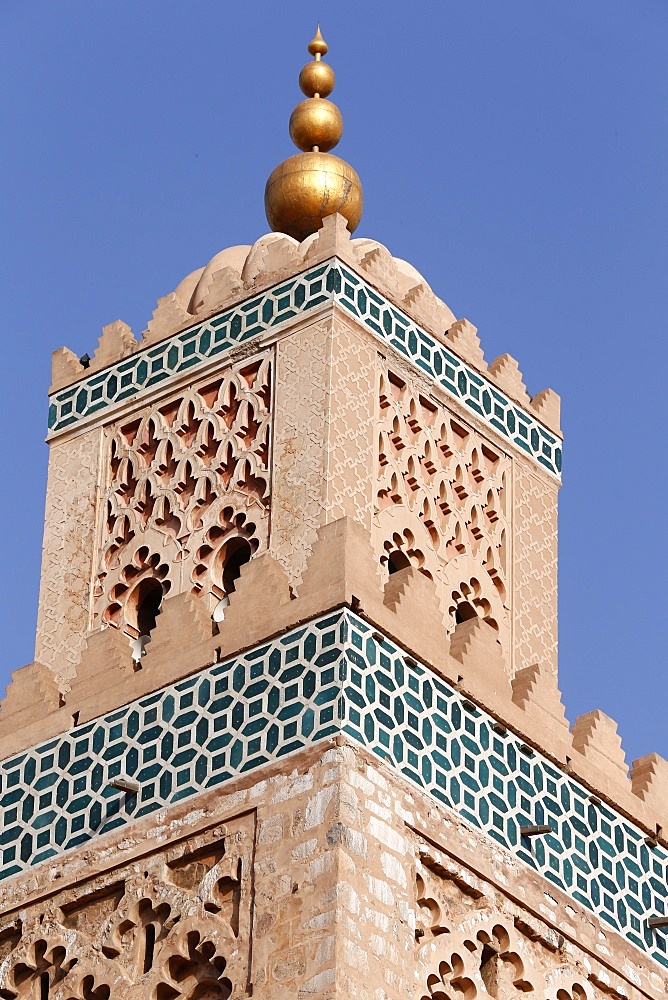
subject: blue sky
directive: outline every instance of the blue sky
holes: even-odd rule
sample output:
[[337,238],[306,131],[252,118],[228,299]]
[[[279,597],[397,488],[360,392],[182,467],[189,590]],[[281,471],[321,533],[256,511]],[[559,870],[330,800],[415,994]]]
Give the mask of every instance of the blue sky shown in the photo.
[[252,242],[266,231],[262,190],[272,167],[291,152],[286,123],[300,96],[296,80],[319,17],[338,79],[334,97],[344,115],[345,133],[338,151],[355,166],[365,186],[365,213],[357,234],[373,237],[418,268],[455,313],[476,323],[488,361],[507,351],[517,358],[531,394],[549,385],[560,393],[566,444],[560,508],[560,684],[570,719],[597,706],[618,720],[628,760],[654,750],[668,757],[666,641],[666,294],[668,211],[665,176],[668,7],[664,0],[484,0],[429,3],[223,3],[169,0],[69,1],[1,0],[3,52],[0,68],[2,238],[1,505],[2,574],[0,687],[33,653],[46,467],[46,399],[52,350],[64,344],[80,354],[94,350],[101,326],[121,317],[140,335],[158,298],[224,246]]

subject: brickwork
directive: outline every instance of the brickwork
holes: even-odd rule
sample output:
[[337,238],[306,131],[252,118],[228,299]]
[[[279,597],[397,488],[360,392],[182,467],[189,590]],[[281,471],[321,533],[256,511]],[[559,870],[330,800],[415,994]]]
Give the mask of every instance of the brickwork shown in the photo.
[[99,469],[100,431],[93,429],[53,445],[50,452],[45,515],[43,549],[35,659],[51,669],[58,682],[66,682],[73,676],[82,651],[89,626],[92,569],[95,544],[95,519]]
[[[456,318],[416,271],[373,240],[352,240],[341,217],[330,217],[302,244],[279,232],[217,255],[161,300],[141,341],[122,323],[108,326],[87,369],[66,349],[56,352],[49,422],[51,449],[36,663],[14,675],[0,717],[3,901],[0,910],[0,997],[7,1000],[231,1000],[252,995],[260,1000],[520,1000],[657,1000],[668,991],[666,939],[647,922],[666,908],[666,762],[651,754],[628,770],[614,722],[596,711],[568,726],[556,682],[556,496],[561,469],[558,397],[549,389],[530,397],[516,359],[504,354],[488,365],[474,326]],[[144,627],[151,631],[149,651],[134,649]]]

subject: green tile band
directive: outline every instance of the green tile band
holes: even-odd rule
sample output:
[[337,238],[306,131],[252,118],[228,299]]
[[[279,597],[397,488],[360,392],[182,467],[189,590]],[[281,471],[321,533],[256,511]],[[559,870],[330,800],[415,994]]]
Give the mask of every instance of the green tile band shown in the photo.
[[487,380],[473,370],[337,259],[333,259],[276,286],[204,322],[175,335],[77,383],[52,395],[49,410],[49,431],[52,435],[73,425],[79,420],[158,385],[173,376],[205,363],[249,339],[266,332],[328,301],[336,301],[378,338],[396,350],[415,367],[531,458],[558,478],[561,472],[562,454],[561,442],[536,419],[510,400]]
[[[442,803],[595,914],[664,967],[668,969],[667,935],[647,928],[647,917],[668,914],[668,852],[646,844],[643,831],[597,800],[581,785],[509,732],[495,730],[495,720],[349,610],[340,610],[310,623],[18,755],[0,765],[0,878],[11,877],[158,810],[342,732],[366,747],[413,784]],[[130,797],[110,784],[119,775],[139,783],[139,795]],[[553,832],[537,838],[522,837],[520,827],[547,824]]]

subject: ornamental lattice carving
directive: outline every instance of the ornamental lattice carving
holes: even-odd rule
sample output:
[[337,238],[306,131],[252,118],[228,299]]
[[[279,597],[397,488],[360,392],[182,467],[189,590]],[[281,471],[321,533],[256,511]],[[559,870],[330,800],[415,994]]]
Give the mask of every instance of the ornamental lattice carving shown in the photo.
[[508,915],[498,911],[491,899],[485,896],[480,885],[467,885],[430,863],[418,865],[415,886],[416,942],[419,964],[428,971],[415,996],[416,1000],[477,1000],[486,996],[503,1000],[517,1000],[527,995],[535,1000],[592,1000],[594,991],[588,982],[584,982],[574,967],[564,961],[552,950],[522,933]]
[[24,911],[0,943],[0,996],[5,1000],[106,1000],[121,996],[126,1000],[225,1000],[248,993],[250,972],[253,818],[249,816],[170,848],[164,853],[96,880]]
[[159,585],[160,596],[189,590],[210,597],[211,606],[224,595],[223,574],[225,557],[240,540],[248,542],[250,554],[267,545],[271,434],[271,365],[268,353],[252,361],[237,365],[220,376],[189,389],[132,420],[111,427],[108,437],[108,483],[103,497],[99,560],[95,584],[95,621],[121,627],[132,636],[143,632],[138,610],[151,588]]
[[383,367],[380,378],[378,444],[378,469],[375,520],[376,545],[382,566],[389,572],[411,564],[436,583],[444,612],[454,628],[458,616],[469,617],[476,613],[497,628],[504,651],[509,652],[509,605],[508,585],[510,535],[508,486],[511,470],[509,457],[465,422],[445,410],[390,368]]

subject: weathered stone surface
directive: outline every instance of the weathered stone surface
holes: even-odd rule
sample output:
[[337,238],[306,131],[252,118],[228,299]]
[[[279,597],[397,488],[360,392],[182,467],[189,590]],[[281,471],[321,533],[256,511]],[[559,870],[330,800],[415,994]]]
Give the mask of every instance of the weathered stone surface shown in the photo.
[[[217,997],[302,998],[434,998],[469,981],[469,996],[599,997],[599,991],[631,1000],[664,996],[661,973],[639,960],[632,946],[597,928],[588,912],[526,870],[519,881],[515,861],[461,819],[415,792],[368,752],[340,740],[238,780],[222,794],[214,791],[137,823],[131,830],[102,836],[94,849],[80,849],[6,885],[2,906],[0,986],[8,994],[39,987],[41,974],[61,983],[67,997]],[[199,982],[209,992],[192,992]]]

